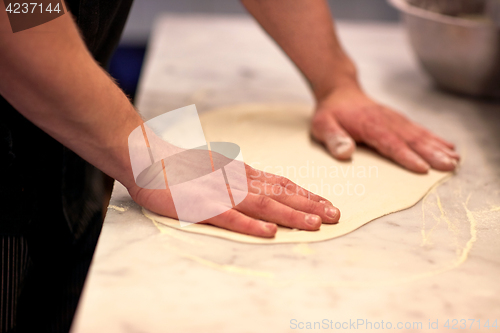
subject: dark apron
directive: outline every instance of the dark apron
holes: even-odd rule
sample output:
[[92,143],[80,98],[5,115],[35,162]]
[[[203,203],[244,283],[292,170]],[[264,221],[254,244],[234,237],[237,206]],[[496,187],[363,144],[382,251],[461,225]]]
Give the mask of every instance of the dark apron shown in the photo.
[[[8,264],[2,264],[2,308],[7,309],[0,314],[0,331],[14,330],[17,326],[17,332],[67,332],[71,322],[102,224],[102,209],[104,197],[103,174],[98,170],[39,129],[14,109],[4,98],[0,96],[0,174],[2,178],[0,185],[0,229],[2,258],[8,259]],[[104,66],[108,64],[110,57],[118,43],[133,0],[67,0],[66,4],[77,22],[86,44],[95,59]]]

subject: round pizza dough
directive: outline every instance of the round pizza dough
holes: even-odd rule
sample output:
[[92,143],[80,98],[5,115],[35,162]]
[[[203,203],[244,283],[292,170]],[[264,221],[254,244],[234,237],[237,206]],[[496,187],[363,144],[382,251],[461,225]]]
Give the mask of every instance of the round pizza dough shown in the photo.
[[415,174],[382,157],[368,148],[358,147],[351,161],[344,162],[338,161],[331,157],[323,147],[311,139],[309,129],[312,108],[308,106],[292,105],[243,105],[219,109],[204,113],[200,117],[207,142],[223,141],[236,143],[240,146],[245,163],[257,169],[284,176],[309,190],[330,200],[341,212],[340,223],[333,225],[323,224],[318,231],[305,231],[280,227],[274,239],[267,239],[241,234],[209,225],[201,224],[191,224],[182,228],[178,220],[161,216],[144,209],[144,214],[151,219],[166,226],[188,232],[208,235],[246,243],[272,244],[279,243],[298,243],[323,241],[344,235],[379,217],[411,207],[415,204],[436,184],[452,174],[431,170],[425,175]]

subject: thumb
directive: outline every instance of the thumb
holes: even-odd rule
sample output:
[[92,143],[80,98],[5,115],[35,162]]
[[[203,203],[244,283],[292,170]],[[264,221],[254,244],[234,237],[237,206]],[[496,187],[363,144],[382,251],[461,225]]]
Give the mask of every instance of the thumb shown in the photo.
[[336,159],[343,160],[350,159],[355,149],[356,145],[354,140],[350,136],[338,123],[332,115],[325,113],[319,113],[314,116],[312,127],[312,134],[317,140],[325,144],[327,149]]

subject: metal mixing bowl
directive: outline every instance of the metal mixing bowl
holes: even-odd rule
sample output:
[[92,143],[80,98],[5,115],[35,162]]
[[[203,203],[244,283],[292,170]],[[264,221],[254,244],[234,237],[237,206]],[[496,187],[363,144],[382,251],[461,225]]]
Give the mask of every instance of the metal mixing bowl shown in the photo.
[[[500,28],[484,16],[480,16],[475,13],[457,13],[461,16],[454,16],[444,15],[438,12],[425,9],[410,4],[405,0],[387,0],[394,6],[401,11],[410,39],[413,48],[423,67],[440,87],[456,92],[476,96],[500,98]],[[459,17],[468,15],[472,16],[469,18]],[[413,4],[417,0],[410,0]],[[428,4],[429,0],[424,1]]]

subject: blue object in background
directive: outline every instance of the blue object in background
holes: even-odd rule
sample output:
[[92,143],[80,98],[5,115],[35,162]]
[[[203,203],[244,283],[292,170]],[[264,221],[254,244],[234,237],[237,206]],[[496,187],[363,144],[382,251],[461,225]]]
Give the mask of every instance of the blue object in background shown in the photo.
[[139,78],[145,54],[146,46],[134,46],[120,45],[116,50],[110,62],[108,71],[112,77],[116,80],[118,84],[131,99],[133,102],[137,88]]

